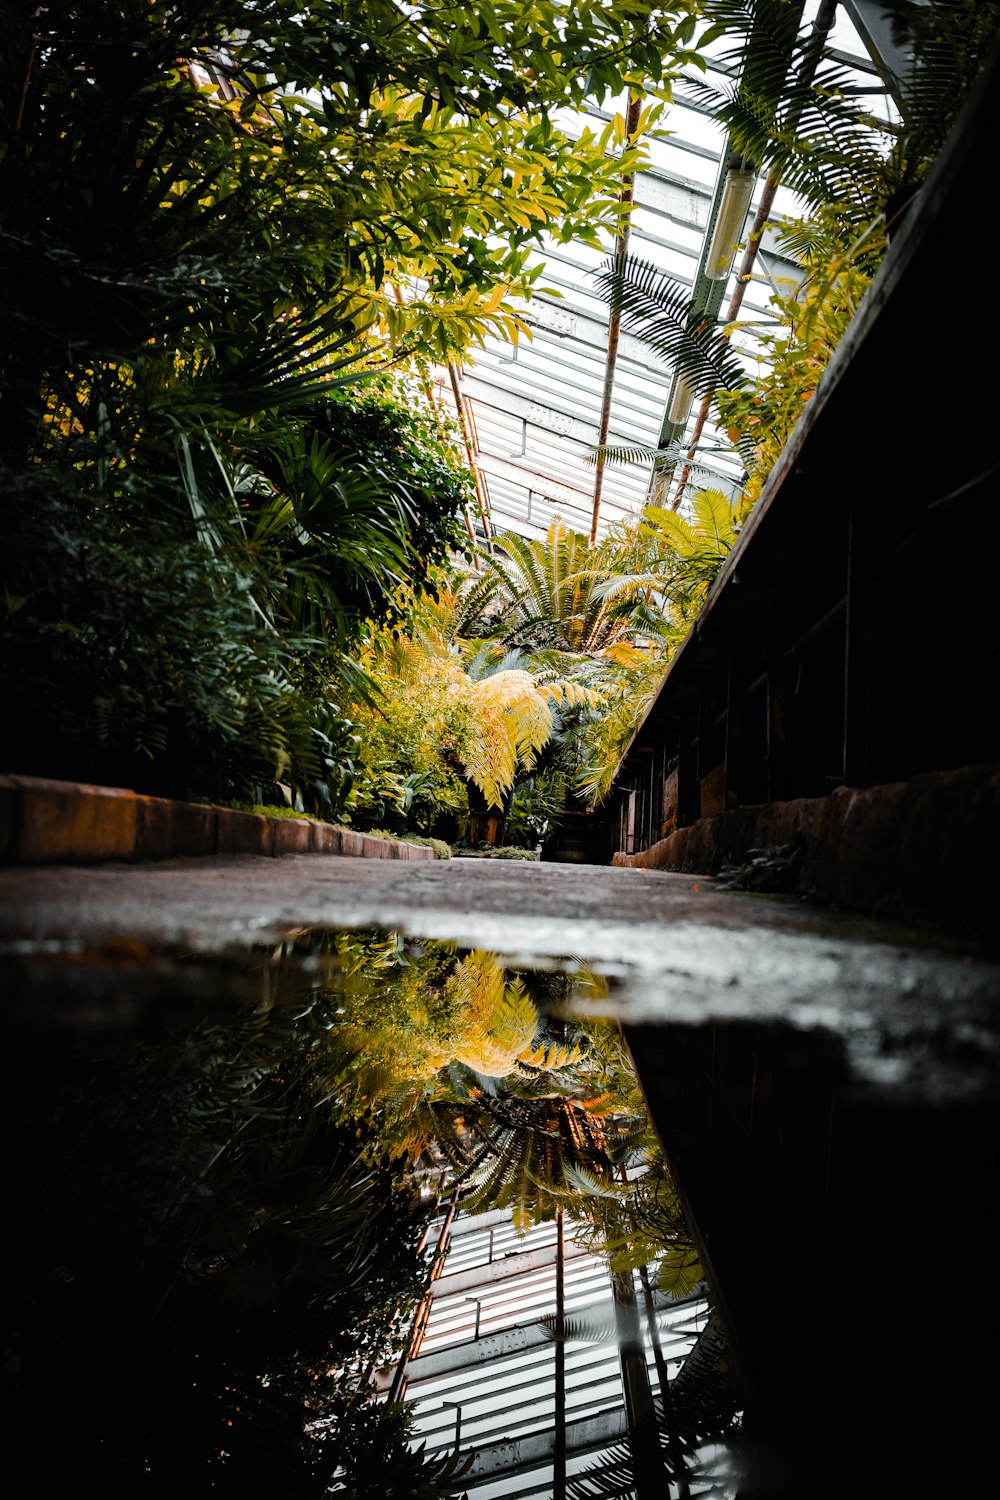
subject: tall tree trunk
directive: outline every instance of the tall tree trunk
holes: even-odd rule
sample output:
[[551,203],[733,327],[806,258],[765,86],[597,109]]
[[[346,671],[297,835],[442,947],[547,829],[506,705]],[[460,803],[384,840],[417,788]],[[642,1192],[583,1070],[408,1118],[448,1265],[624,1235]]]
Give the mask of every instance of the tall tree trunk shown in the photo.
[[471,779],[465,779],[470,811],[468,842],[473,848],[481,845],[502,846],[506,833],[507,820],[513,797],[513,787],[506,793],[502,807],[489,803],[485,795]]

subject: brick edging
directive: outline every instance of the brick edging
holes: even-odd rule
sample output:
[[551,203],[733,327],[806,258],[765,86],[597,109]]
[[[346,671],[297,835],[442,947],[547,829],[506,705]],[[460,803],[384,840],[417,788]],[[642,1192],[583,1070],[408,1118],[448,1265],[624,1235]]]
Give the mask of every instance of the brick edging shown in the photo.
[[239,812],[232,809],[145,796],[126,789],[5,774],[0,777],[0,863],[11,865],[61,862],[142,861],[184,856],[249,854],[275,857],[287,854],[321,853],[355,857],[413,860],[436,859],[435,850],[302,819]]

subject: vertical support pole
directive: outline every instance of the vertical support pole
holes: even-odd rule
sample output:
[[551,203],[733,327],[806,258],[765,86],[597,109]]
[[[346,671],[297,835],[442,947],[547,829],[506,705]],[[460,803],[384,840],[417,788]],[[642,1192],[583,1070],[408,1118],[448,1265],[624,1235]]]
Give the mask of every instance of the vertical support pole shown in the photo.
[[742,746],[742,697],[744,673],[743,652],[736,645],[730,645],[728,653],[728,666],[724,766],[724,805],[726,809],[738,807],[742,799],[742,778],[741,774]]
[[476,452],[470,421],[460,386],[458,370],[454,362],[449,362],[448,369],[457,414],[463,437],[468,462],[473,476],[479,508],[483,525],[487,553],[492,555],[493,547],[488,503],[485,493],[482,478],[477,461]]
[[690,1493],[683,1447],[679,1437],[666,1359],[663,1353],[656,1320],[656,1312],[647,1268],[643,1266],[639,1270],[648,1325],[652,1343],[660,1390],[661,1406],[667,1426],[667,1435],[673,1472],[670,1476],[677,1488],[678,1500],[689,1500]]
[[563,1209],[558,1209],[556,1216],[556,1321],[554,1398],[555,1404],[555,1422],[553,1464],[553,1500],[565,1500],[566,1492],[566,1402],[564,1320],[565,1300],[565,1271],[564,1218]]
[[[589,540],[591,547],[596,546],[605,463],[605,457],[602,451],[607,442],[620,331],[620,310],[613,306],[610,315],[601,412],[599,423],[598,440],[591,526]],[[616,259],[623,259],[628,250],[630,219],[634,189],[634,174],[628,174],[624,179],[620,197],[624,213],[616,239],[614,252]],[[626,122],[626,149],[631,146],[639,121],[643,99],[642,91],[630,91]]]
[[843,733],[843,781],[846,786],[862,787],[869,785],[871,768],[871,666],[873,619],[873,579],[870,498],[863,493],[854,495],[850,507],[846,590]]
[[476,1307],[476,1311],[473,1338],[473,1341],[478,1341],[480,1334],[481,1312],[481,1301],[478,1297],[470,1296],[463,1299],[468,1302],[474,1302]]
[[462,1403],[447,1400],[442,1402],[443,1407],[453,1406],[456,1411],[456,1424],[455,1431],[454,1452],[456,1453],[460,1450],[462,1414]]
[[787,727],[788,687],[787,670],[781,661],[769,665],[767,672],[767,796],[769,801],[779,801],[787,798]]
[[[433,382],[428,377],[423,383],[423,388],[434,417],[440,435],[447,441],[449,437],[443,422],[441,402],[435,391]],[[462,509],[465,526],[473,549],[472,562],[475,571],[481,571],[479,559],[476,550],[476,538],[468,504],[464,502]],[[397,302],[402,300],[398,287],[393,287]]]
[[624,1396],[628,1437],[633,1462],[632,1487],[637,1500],[663,1500],[665,1478],[652,1396],[646,1365],[632,1272],[611,1273],[619,1346],[619,1358]]
[[678,760],[677,827],[688,826],[697,820],[700,814],[698,775],[698,759],[696,739],[697,726],[700,716],[700,701],[698,706],[683,709],[679,737]]

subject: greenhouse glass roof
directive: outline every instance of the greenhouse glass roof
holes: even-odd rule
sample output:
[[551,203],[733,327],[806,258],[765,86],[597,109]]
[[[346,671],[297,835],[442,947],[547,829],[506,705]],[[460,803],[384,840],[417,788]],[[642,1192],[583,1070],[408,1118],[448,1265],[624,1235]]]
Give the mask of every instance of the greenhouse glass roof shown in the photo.
[[[609,355],[609,307],[600,295],[593,275],[614,247],[609,235],[603,253],[578,243],[544,246],[542,287],[525,309],[533,334],[514,345],[493,336],[469,358],[460,380],[482,496],[494,531],[541,537],[557,515],[575,530],[600,536],[650,499],[675,504],[684,461],[695,444],[693,482],[736,494],[744,470],[739,452],[709,416],[699,425],[700,402],[677,405],[674,371],[632,332],[618,338],[605,443],[610,447],[667,448],[669,456],[656,462],[606,463],[595,521],[595,449],[599,441]],[[636,176],[628,250],[708,300],[709,311],[725,324],[737,283],[742,250],[766,189],[764,176],[756,177],[735,237],[727,276],[707,282],[704,275],[711,235],[725,188],[728,151],[725,133],[690,87],[680,82],[661,123],[664,137],[647,140],[648,166]],[[773,318],[771,292],[801,279],[801,271],[779,247],[774,227],[802,211],[795,197],[777,187],[731,338],[751,374],[764,369],[754,325]],[[849,69],[875,118],[892,118],[891,100],[861,33],[873,31],[880,13],[870,2],[838,5],[824,47],[825,56]],[[594,103],[578,123],[605,123],[615,111],[625,114],[626,98]],[[732,70],[720,61],[732,41],[716,42],[706,78],[723,84]],[[455,398],[447,370],[439,372],[439,389],[450,404]],[[812,0],[803,9],[802,29],[811,26],[820,7]]]

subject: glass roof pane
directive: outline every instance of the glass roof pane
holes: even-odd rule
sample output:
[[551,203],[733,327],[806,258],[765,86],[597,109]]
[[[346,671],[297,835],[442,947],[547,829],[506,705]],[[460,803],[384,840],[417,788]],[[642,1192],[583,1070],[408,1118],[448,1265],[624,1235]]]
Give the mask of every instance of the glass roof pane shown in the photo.
[[[544,265],[537,293],[523,311],[534,333],[515,347],[495,337],[471,355],[460,384],[479,439],[478,465],[489,496],[493,530],[541,536],[556,515],[581,531],[590,531],[595,477],[594,448],[598,441],[607,356],[609,314],[593,276],[613,246],[605,234],[603,253],[583,244],[546,242],[536,256]],[[647,140],[648,164],[635,181],[629,249],[686,287],[694,284],[726,142],[724,131],[682,81],[661,123],[667,135]],[[607,441],[610,446],[657,445],[669,397],[672,370],[636,335],[624,332],[619,339]],[[757,326],[774,318],[768,302],[776,284],[799,281],[802,272],[778,249],[772,223],[802,212],[796,197],[779,186],[761,248],[736,321],[742,326],[732,342],[752,375],[766,368]],[[840,7],[825,51],[851,72],[851,86],[863,91],[874,115],[891,118],[892,106],[847,13]],[[651,464],[607,463],[603,477],[598,533],[641,507],[650,492]],[[698,442],[699,479],[733,494],[742,479],[742,461],[727,437],[708,419]],[[605,100],[585,111],[561,111],[560,124],[575,131],[598,127],[627,106],[625,97]],[[733,44],[722,38],[711,49],[715,61],[704,77],[723,85],[732,71],[720,60]],[[723,319],[736,285],[737,255],[724,287],[720,315]],[[700,405],[696,402],[687,420],[681,448],[688,447]],[[764,185],[758,178],[745,225],[752,223]],[[452,403],[450,379],[443,370],[438,381],[444,401]],[[818,5],[810,0],[803,17],[810,24]]]

